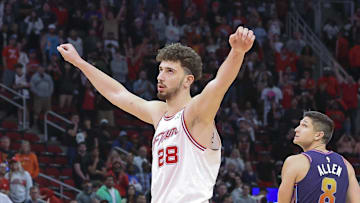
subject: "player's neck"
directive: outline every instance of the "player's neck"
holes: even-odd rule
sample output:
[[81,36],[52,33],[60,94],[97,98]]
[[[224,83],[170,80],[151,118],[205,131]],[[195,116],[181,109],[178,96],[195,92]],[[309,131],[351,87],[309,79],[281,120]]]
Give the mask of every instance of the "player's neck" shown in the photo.
[[304,152],[312,150],[315,150],[327,153],[328,152],[330,151],[326,149],[326,145],[322,143],[315,143],[313,144],[308,147],[302,147]]
[[185,92],[180,92],[176,95],[174,96],[170,99],[166,100],[167,108],[167,115],[172,115],[184,108],[190,101],[192,99],[190,95],[190,93],[183,91]]

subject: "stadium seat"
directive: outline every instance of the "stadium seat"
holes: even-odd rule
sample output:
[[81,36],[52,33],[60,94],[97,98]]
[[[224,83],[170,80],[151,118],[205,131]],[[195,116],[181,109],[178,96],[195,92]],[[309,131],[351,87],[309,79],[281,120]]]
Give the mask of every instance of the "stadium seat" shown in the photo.
[[72,179],[73,177],[72,168],[65,168],[61,170],[61,173],[59,178],[62,179]]
[[10,138],[11,141],[15,141],[20,140],[22,139],[22,135],[17,132],[7,132],[5,135]]
[[44,186],[44,187],[48,186],[49,182],[48,180],[42,177],[38,177],[36,178],[35,179],[35,183],[39,184],[40,186]]
[[20,143],[18,142],[11,142],[10,149],[14,151],[18,151],[20,147]]
[[48,166],[52,161],[50,157],[48,156],[39,156],[38,159],[39,165],[43,167],[46,166]]
[[48,145],[47,148],[47,152],[50,153],[57,155],[63,154],[63,150],[57,145]]
[[43,172],[47,175],[52,177],[58,179],[59,175],[60,177],[60,173],[59,169],[52,167],[47,167]]
[[65,166],[68,164],[68,161],[66,157],[62,156],[56,156],[52,161],[51,165],[52,164],[53,164],[64,167]]
[[33,133],[26,133],[23,135],[23,139],[24,139],[30,142],[31,143],[35,143],[40,141],[40,140],[39,136]]
[[42,154],[44,154],[46,152],[46,148],[44,144],[38,143],[33,144],[31,146],[31,150],[39,155]]
[[2,127],[3,128],[11,130],[13,130],[17,129],[18,126],[16,122],[14,121],[3,121],[1,125]]
[[74,183],[73,179],[68,179],[64,180],[64,183],[73,187],[75,187],[75,183]]

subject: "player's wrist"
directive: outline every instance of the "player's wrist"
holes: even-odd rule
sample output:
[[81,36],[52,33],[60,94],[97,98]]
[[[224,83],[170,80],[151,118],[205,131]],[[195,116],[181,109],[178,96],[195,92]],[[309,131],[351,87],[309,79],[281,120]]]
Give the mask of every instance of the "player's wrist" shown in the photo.
[[246,51],[242,50],[243,49],[238,49],[232,48],[231,51],[233,54],[241,55],[245,55]]

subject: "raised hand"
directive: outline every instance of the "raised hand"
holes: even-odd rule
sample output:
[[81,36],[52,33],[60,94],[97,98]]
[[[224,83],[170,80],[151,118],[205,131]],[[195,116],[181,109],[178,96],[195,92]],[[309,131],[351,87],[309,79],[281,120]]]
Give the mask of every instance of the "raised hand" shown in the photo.
[[231,46],[234,51],[245,52],[249,51],[252,46],[255,39],[255,36],[252,30],[248,30],[248,29],[241,26],[239,26],[235,33],[231,34],[229,38],[229,42]]
[[65,61],[66,61],[74,65],[75,65],[74,63],[81,58],[76,50],[72,44],[62,44],[57,47],[57,49],[63,57]]

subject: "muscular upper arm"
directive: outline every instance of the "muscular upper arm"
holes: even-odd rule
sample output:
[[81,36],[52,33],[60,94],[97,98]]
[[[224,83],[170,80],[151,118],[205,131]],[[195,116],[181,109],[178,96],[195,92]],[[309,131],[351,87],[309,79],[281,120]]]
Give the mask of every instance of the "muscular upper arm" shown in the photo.
[[220,105],[226,91],[221,87],[220,82],[215,79],[211,81],[210,81],[199,95],[195,96],[192,100],[187,107],[188,111],[185,111],[185,119],[190,122],[191,122],[196,119],[200,119],[203,122],[207,122],[212,124]]
[[282,168],[281,177],[281,183],[279,188],[278,197],[278,203],[290,203],[293,198],[294,189],[294,185],[296,184],[300,170],[303,170],[306,165],[308,162],[307,158],[302,155],[293,155],[295,156],[291,156],[286,159]]
[[121,109],[135,116],[141,120],[145,122],[153,125],[156,126],[162,115],[165,113],[166,109],[166,105],[164,102],[158,101],[147,101],[137,96],[126,90],[120,94],[116,96],[113,102],[113,104],[117,106]]
[[356,178],[355,172],[351,164],[346,160],[345,161],[345,165],[346,163],[348,173],[349,181],[349,185],[347,193],[347,203],[357,203],[360,199],[360,189],[359,184]]

